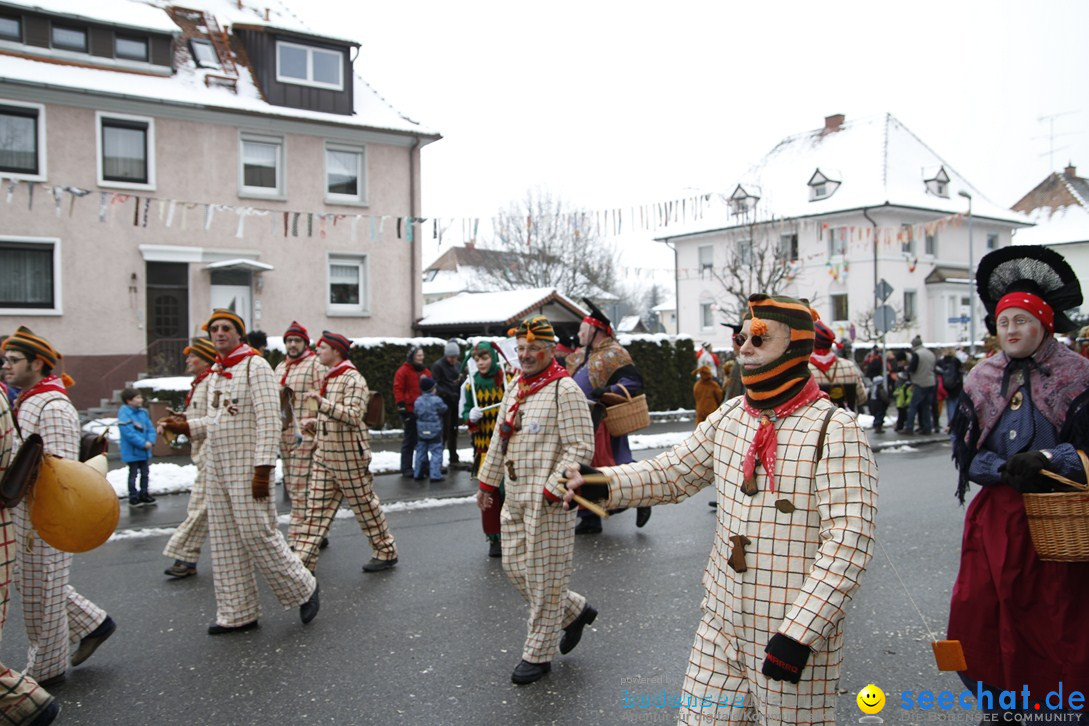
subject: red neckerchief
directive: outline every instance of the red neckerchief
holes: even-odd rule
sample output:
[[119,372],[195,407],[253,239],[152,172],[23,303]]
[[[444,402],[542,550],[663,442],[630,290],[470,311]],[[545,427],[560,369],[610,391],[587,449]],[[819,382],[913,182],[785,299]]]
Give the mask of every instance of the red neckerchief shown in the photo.
[[216,362],[215,373],[229,379],[234,376],[227,370],[249,357],[258,355],[257,352],[246,344],[241,344],[225,358],[221,355],[217,355]]
[[17,411],[24,402],[35,395],[55,391],[67,395],[67,390],[60,378],[56,374],[51,374],[33,386],[20,393],[16,400],[13,408]]
[[508,411],[508,418],[500,426],[500,438],[509,439],[514,431],[514,418],[522,402],[551,382],[569,376],[568,371],[553,358],[549,366],[540,372],[529,377],[521,374],[516,383],[517,387],[516,400]]
[[343,360],[329,371],[325,376],[323,380],[319,395],[324,396],[329,382],[334,378],[350,370],[357,369],[350,360]]
[[822,373],[827,373],[834,365],[838,356],[831,350],[824,353],[813,352],[810,357],[810,362],[814,364]]
[[304,353],[299,358],[295,359],[289,358],[285,359],[285,371],[279,385],[283,386],[286,385],[288,376],[292,367],[315,355],[313,351],[306,349]]
[[213,369],[210,365],[204,371],[197,375],[191,383],[190,389],[185,398],[185,408],[188,409],[196,388],[201,382],[211,374]]
[[743,463],[743,474],[746,480],[754,476],[756,459],[759,458],[762,467],[767,473],[770,491],[774,492],[774,475],[777,444],[777,435],[774,422],[785,417],[800,408],[820,398],[828,398],[827,394],[821,392],[815,380],[811,377],[796,396],[774,410],[771,417],[767,416],[768,411],[753,408],[747,400],[743,400],[743,409],[751,415],[759,418],[759,427],[753,442],[746,453]]

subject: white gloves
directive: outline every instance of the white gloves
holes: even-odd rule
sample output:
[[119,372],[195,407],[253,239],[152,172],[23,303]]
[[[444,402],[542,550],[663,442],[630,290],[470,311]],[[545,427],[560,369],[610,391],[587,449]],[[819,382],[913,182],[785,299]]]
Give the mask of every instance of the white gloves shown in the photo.
[[478,423],[483,417],[484,413],[482,409],[474,406],[470,411],[468,418],[471,423]]

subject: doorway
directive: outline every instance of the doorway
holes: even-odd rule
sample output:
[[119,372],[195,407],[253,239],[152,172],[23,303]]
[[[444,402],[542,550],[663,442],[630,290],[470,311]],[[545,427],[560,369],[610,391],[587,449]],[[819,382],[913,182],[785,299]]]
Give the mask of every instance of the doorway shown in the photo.
[[156,376],[182,374],[185,365],[182,351],[187,344],[189,327],[188,316],[188,263],[148,262],[146,266],[147,294],[147,371],[149,375]]

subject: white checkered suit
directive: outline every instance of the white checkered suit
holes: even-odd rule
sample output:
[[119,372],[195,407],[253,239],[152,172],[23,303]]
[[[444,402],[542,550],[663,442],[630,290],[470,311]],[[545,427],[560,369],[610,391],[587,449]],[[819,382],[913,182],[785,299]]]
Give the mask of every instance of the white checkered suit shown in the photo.
[[[274,369],[277,382],[284,380],[284,372],[287,371],[286,380],[282,387],[291,389],[294,393],[293,413],[295,425],[283,430],[281,438],[281,457],[283,465],[283,481],[291,501],[291,510],[288,531],[288,541],[293,547],[302,528],[315,442],[314,433],[299,428],[299,423],[304,417],[313,416],[305,411],[305,393],[319,390],[325,372],[316,355],[312,354],[288,369],[286,359]],[[297,431],[301,439],[296,438]]]
[[[195,563],[199,560],[203,543],[208,531],[208,524],[202,456],[204,442],[195,440],[191,442],[192,461],[197,468],[197,474],[190,493],[187,509],[187,517],[171,537],[163,552],[164,556],[184,562]],[[204,417],[207,411],[207,393],[208,377],[196,384],[193,389],[189,407],[185,412],[187,417],[192,419]]]

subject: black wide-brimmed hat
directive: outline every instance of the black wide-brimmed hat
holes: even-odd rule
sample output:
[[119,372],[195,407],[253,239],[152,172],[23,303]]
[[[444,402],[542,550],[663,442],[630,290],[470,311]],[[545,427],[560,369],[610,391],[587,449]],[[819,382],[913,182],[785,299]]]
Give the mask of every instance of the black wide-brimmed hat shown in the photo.
[[584,321],[588,322],[596,327],[600,328],[611,336],[613,333],[610,320],[589,298],[583,297],[582,300],[590,310],[590,314],[585,317]]
[[980,261],[976,273],[977,292],[987,312],[985,322],[991,334],[996,334],[995,309],[1003,296],[1016,292],[1027,292],[1042,298],[1053,310],[1055,332],[1064,333],[1077,327],[1064,312],[1082,305],[1083,296],[1080,284],[1073,270],[1062,255],[1046,247],[1034,245],[1001,247],[985,255]]

